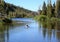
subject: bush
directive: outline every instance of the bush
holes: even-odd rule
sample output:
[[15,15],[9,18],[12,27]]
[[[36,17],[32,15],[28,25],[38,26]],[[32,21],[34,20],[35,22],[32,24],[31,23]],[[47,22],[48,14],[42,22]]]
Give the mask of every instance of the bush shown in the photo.
[[2,20],[4,23],[12,23],[12,21],[13,20],[9,19],[6,18]]
[[35,19],[39,21],[43,21],[47,20],[47,16],[43,15],[38,15],[40,16],[36,16]]
[[51,20],[52,21],[59,21],[59,19],[57,18],[52,17]]

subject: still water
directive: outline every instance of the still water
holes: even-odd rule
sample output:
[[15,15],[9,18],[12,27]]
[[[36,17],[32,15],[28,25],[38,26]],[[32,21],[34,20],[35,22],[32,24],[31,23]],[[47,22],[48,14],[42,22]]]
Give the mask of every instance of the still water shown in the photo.
[[[53,26],[49,21],[47,25],[46,22],[41,22],[43,23],[35,21],[34,19],[28,18],[14,18],[11,20],[16,21],[18,21],[16,25],[8,25],[4,24],[6,25],[1,25],[0,28],[0,42],[60,42],[60,23],[56,22],[53,23]],[[28,25],[29,25],[29,27],[25,26]],[[18,23],[19,21],[19,25]],[[23,21],[23,22],[22,23],[22,21]],[[20,22],[21,22],[21,23],[20,24]]]

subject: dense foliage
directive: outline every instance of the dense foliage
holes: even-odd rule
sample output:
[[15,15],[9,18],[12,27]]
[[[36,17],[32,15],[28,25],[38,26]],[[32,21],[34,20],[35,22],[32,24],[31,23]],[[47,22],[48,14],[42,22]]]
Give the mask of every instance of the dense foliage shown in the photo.
[[[43,15],[44,17],[47,17],[47,19],[50,19],[53,18],[54,19],[57,20],[57,18],[60,18],[60,0],[57,0],[56,3],[54,2],[54,4],[51,4],[51,0],[48,0],[48,4],[46,5],[46,3],[45,2],[43,3],[42,10],[39,9],[40,11],[37,12],[39,13],[39,16],[42,16]],[[37,17],[40,18],[40,17]],[[44,18],[43,19],[44,19]],[[56,18],[56,19],[55,18]]]
[[26,9],[22,7],[16,6],[12,4],[7,3],[3,1],[3,2],[0,3],[0,13],[5,14],[9,17],[11,18],[14,17],[22,17],[20,18],[25,17],[34,17],[37,13],[37,12]]

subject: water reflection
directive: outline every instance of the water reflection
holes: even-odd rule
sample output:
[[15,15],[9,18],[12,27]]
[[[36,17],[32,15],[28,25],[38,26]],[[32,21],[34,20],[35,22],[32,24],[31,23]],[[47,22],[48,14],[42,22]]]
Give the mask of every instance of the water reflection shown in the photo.
[[[13,24],[2,24],[2,25],[0,25],[0,42],[10,42],[10,36],[11,34],[10,34],[12,29],[13,30],[13,29],[18,29],[19,26],[19,30],[15,30],[15,31],[20,31],[20,28],[22,27],[22,29],[24,28],[22,26],[25,25],[26,23],[14,24],[14,25]],[[26,28],[27,30],[28,28]],[[27,23],[27,24],[29,24]],[[12,40],[11,41],[12,41]]]
[[3,24],[1,25],[0,26],[0,42],[9,42],[9,24]]
[[56,41],[54,42],[58,41],[56,42],[60,42],[60,22],[58,21],[44,21],[40,22],[42,25],[43,29],[42,30],[44,38],[46,39],[46,35],[48,38],[47,40],[50,40],[50,42],[55,39]]
[[4,29],[0,29],[0,42],[5,42],[5,36]]
[[[29,41],[34,42],[60,42],[60,22],[58,21],[51,21],[53,22],[49,21],[45,22],[47,21],[38,22],[40,23],[36,22],[34,20],[31,21],[34,21],[34,22],[29,23],[25,23],[21,24],[23,23],[19,24],[13,24],[15,25],[10,24],[6,24],[0,25],[0,42],[31,42]],[[25,27],[26,25],[27,24],[31,27],[27,28]],[[27,21],[27,20],[26,19],[26,21]]]

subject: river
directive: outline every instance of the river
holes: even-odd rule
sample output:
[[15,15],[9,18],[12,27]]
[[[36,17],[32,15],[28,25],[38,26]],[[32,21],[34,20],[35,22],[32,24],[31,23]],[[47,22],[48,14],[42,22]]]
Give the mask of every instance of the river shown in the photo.
[[[57,30],[53,29],[47,29],[49,28],[51,27],[49,25],[48,28],[46,28],[46,26],[43,25],[39,22],[38,22],[31,18],[14,18],[11,20],[16,21],[17,21],[17,23],[16,25],[5,25],[1,27],[0,25],[0,28],[4,28],[5,29],[0,29],[0,42],[60,42],[60,32],[58,28],[58,30],[56,29]],[[18,24],[20,21],[21,23],[22,24]],[[28,25],[30,27],[25,26]]]

